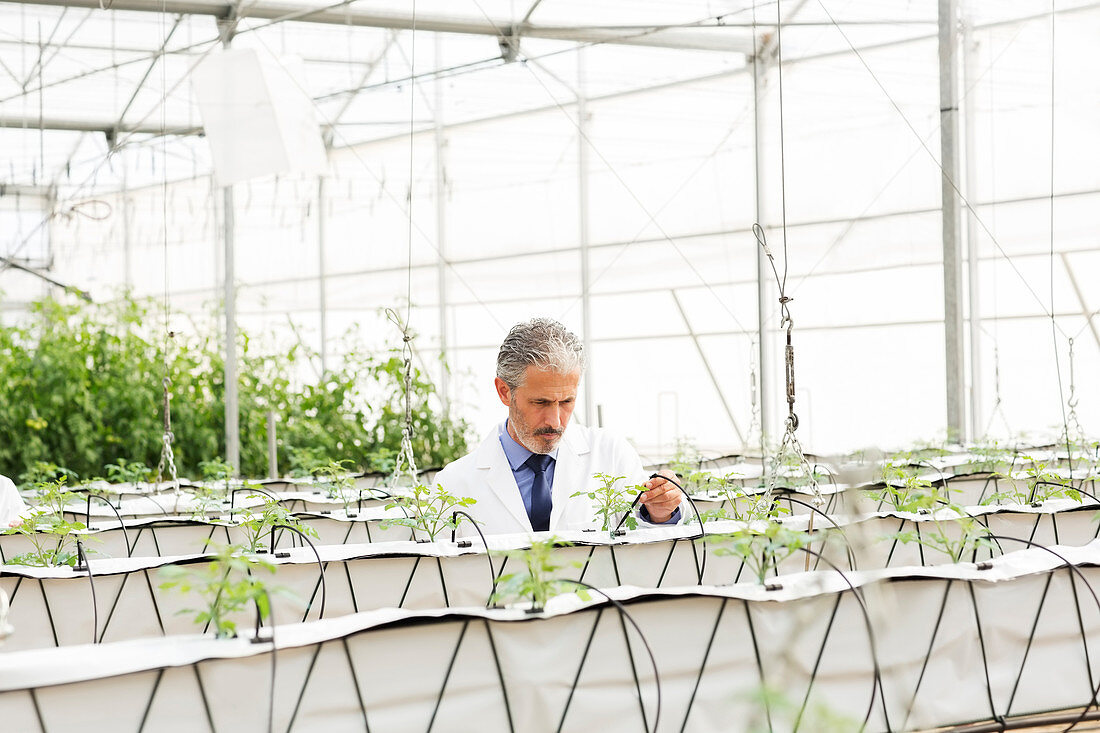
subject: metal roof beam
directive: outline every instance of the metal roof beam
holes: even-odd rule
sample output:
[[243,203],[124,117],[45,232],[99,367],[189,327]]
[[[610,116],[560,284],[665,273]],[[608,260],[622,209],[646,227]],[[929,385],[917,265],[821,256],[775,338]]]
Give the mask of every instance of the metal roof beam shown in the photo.
[[[601,43],[681,49],[752,53],[754,44],[751,36],[734,36],[739,29],[731,27],[655,27],[651,29],[634,29],[590,27],[542,27],[530,24],[515,26],[510,22],[435,14],[415,15],[410,13],[356,8],[350,1],[317,7],[285,3],[262,2],[248,5],[245,14],[238,19],[280,20],[337,25],[344,25],[487,36],[498,38],[515,36],[582,43]],[[233,17],[235,4],[216,0],[112,0],[110,10],[211,16],[227,20]],[[100,0],[14,0],[23,4],[100,9]]]
[[142,134],[193,135],[202,133],[203,127],[195,125],[182,126],[172,125],[162,127],[158,124],[144,123],[134,124],[126,123],[120,124],[114,120],[97,121],[82,119],[59,117],[18,116],[0,115],[0,129],[19,129],[33,131],[41,129],[59,131],[90,132],[99,132],[109,135],[119,132]]

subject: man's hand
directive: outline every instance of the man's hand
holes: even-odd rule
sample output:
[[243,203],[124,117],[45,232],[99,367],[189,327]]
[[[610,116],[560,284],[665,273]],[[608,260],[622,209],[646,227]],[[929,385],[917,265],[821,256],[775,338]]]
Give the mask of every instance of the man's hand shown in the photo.
[[675,479],[675,474],[670,471],[661,471],[658,476],[647,481],[643,485],[646,490],[642,495],[640,501],[647,509],[651,523],[660,524],[668,521],[679,506],[682,499],[682,492],[671,482],[664,477]]

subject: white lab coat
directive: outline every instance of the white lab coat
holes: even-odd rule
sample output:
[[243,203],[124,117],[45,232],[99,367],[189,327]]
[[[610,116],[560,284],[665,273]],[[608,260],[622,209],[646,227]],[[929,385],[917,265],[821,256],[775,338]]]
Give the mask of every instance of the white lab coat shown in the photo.
[[9,524],[22,516],[27,507],[12,481],[7,477],[0,475],[0,529],[7,528]]
[[[591,501],[587,496],[571,497],[574,493],[599,486],[595,472],[625,477],[628,485],[645,483],[648,477],[636,452],[624,439],[599,428],[589,428],[571,423],[560,440],[552,488],[552,507],[549,531],[599,529]],[[487,534],[531,533],[533,530],[514,476],[499,439],[499,429],[494,429],[473,452],[448,465],[436,475],[435,481],[453,495],[474,498],[476,503],[465,510],[480,523],[481,532]],[[476,536],[476,531],[466,522],[459,524],[458,536]]]

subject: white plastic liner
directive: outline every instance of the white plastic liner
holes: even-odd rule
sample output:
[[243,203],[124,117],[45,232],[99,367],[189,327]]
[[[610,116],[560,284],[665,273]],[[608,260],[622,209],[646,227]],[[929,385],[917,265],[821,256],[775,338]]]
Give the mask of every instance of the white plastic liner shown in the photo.
[[[50,730],[105,725],[134,730],[148,707],[148,730],[192,730],[204,722],[200,678],[217,729],[265,730],[269,700],[273,700],[275,729],[285,730],[302,696],[294,730],[348,730],[362,726],[361,695],[372,730],[424,731],[434,716],[438,729],[458,729],[476,719],[478,730],[509,730],[508,711],[515,731],[555,730],[577,680],[562,730],[639,730],[643,727],[623,630],[613,609],[565,595],[554,600],[544,614],[529,616],[518,610],[453,609],[415,612],[387,609],[275,629],[276,664],[273,698],[267,692],[272,669],[271,644],[190,636],[0,655],[0,700],[13,731],[37,728],[31,688]],[[762,677],[795,703],[822,703],[859,724],[874,693],[872,646],[861,607],[847,585],[854,584],[869,607],[883,688],[875,697],[868,730],[911,729],[1074,707],[1092,698],[1081,629],[1091,655],[1096,655],[1100,615],[1084,583],[1046,550],[1012,552],[983,570],[971,565],[848,573],[810,573],[787,577],[776,591],[757,586],[652,590],[623,587],[608,592],[625,603],[653,648],[662,684],[661,729],[708,731],[746,727],[763,712],[756,693]],[[632,634],[630,645],[649,722],[656,712],[656,684],[645,652]],[[1096,584],[1100,546],[1055,549]],[[597,628],[583,668],[580,663],[593,624]]]
[[[234,514],[225,513],[216,521],[202,521],[181,515],[134,517],[123,518],[121,524],[116,517],[93,516],[88,530],[75,533],[83,538],[86,548],[93,557],[151,557],[193,554],[205,551],[207,541],[239,544],[245,540],[245,535],[239,524],[243,517],[239,511]],[[399,510],[374,507],[347,513],[341,508],[322,513],[310,511],[295,513],[298,520],[315,531],[318,536],[309,538],[314,544],[323,545],[404,540],[411,537],[410,529],[399,525],[383,526],[385,520],[404,516]],[[26,536],[16,535],[0,535],[0,550],[6,560],[31,550],[33,545]],[[280,548],[294,544],[295,540],[285,530],[277,539]]]
[[[275,621],[318,619],[323,601],[325,618],[385,607],[423,608],[485,606],[497,575],[518,571],[517,560],[486,556],[478,539],[465,548],[449,542],[421,543],[407,541],[323,546],[291,548],[285,538],[279,547],[288,557],[261,556],[278,566],[269,583],[289,589],[299,601],[275,597]],[[12,595],[12,621],[20,632],[9,641],[9,649],[87,643],[94,634],[107,641],[192,631],[191,614],[178,615],[182,609],[194,607],[196,599],[160,589],[157,569],[171,563],[202,562],[203,555],[189,553],[179,557],[91,559],[98,619],[93,614],[91,584],[86,574],[67,567],[50,569],[0,565],[0,587]],[[719,554],[720,538],[711,539],[704,548],[692,542],[699,529],[696,525],[641,529],[613,540],[603,533],[559,533],[560,538],[577,544],[557,550],[562,575],[604,588],[617,586],[670,587],[698,584],[721,585],[754,580],[739,558]],[[893,567],[947,564],[951,557],[916,543],[904,544],[882,539],[897,532],[926,528],[937,518],[949,533],[957,530],[955,513],[945,510],[934,516],[890,513],[838,520],[845,536],[824,535],[810,546],[825,559],[796,552],[779,566],[780,577],[810,569],[839,569]],[[995,535],[1023,539],[1042,544],[1086,545],[1096,537],[1095,509],[1059,501],[1045,507],[973,508]],[[488,537],[490,550],[512,550],[530,547],[526,534]],[[1018,550],[1023,544],[1004,539],[998,549],[985,549],[963,558],[980,560]],[[709,533],[729,532],[741,526],[732,522],[713,522],[706,525]],[[794,528],[807,528],[809,516],[788,517],[785,523]],[[830,527],[822,517],[815,516],[815,529]],[[185,528],[208,532],[224,528],[198,526]],[[318,555],[326,571],[322,586]]]

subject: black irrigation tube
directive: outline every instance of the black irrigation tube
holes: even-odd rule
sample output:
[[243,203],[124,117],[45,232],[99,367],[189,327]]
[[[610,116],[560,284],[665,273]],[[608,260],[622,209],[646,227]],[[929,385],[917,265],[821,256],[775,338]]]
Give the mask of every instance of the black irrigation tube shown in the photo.
[[78,539],[76,543],[78,559],[78,564],[73,568],[75,573],[81,569],[87,570],[91,590],[93,610],[93,634],[92,644],[98,643],[97,637],[99,625],[98,622],[98,606],[95,589],[93,573],[83,547],[82,542]]
[[[275,540],[275,529],[288,529],[300,536],[311,548],[316,558],[320,573],[319,582],[322,594],[318,620],[324,618],[325,605],[327,596],[327,588],[325,580],[325,567],[313,542],[300,530],[289,525],[282,524],[280,525],[273,525],[271,529],[271,544],[270,551],[273,557],[276,553]],[[312,604],[312,596],[306,610],[307,615]],[[316,594],[316,587],[313,593]]]
[[[706,566],[706,556],[705,527],[700,513],[693,499],[687,491],[674,479],[659,473],[653,473],[649,478],[661,478],[677,487],[680,491],[682,496],[690,503],[700,525],[700,534],[692,540],[703,540],[703,556],[701,566],[696,564],[697,575],[701,585]],[[642,491],[637,495],[627,511],[623,515],[611,534],[612,538],[618,532],[628,516],[632,514],[645,491]],[[614,563],[614,553],[612,544],[611,554]],[[616,565],[616,577],[618,574]],[[587,568],[587,561],[585,567]]]
[[852,571],[858,570],[857,563],[854,554],[851,549],[848,539],[842,527],[833,520],[828,514],[806,502],[793,498],[788,495],[784,495],[776,499],[777,502],[785,500],[791,503],[795,503],[807,507],[813,512],[819,514],[823,517],[838,530],[844,541],[846,551],[850,565]]
[[873,683],[870,703],[860,730],[865,729],[874,707],[876,691],[882,702],[882,713],[887,732],[893,730],[890,723],[885,698],[873,629],[868,611],[861,594],[851,582],[841,569],[821,554],[807,548],[797,548],[802,551],[818,558],[836,571],[852,591],[854,597],[859,605],[867,629],[870,651],[873,667]]
[[161,512],[165,516],[172,516],[162,505],[150,496],[146,495],[141,497],[142,498],[146,499],[155,505]]
[[[1082,479],[1082,488],[1076,488],[1071,485],[1068,486],[1054,482],[1044,481],[1037,481],[1034,486],[1042,485],[1048,485],[1077,492],[1090,498],[1100,506],[1100,498],[1093,494],[1083,489],[1084,479]],[[1100,524],[1098,524],[1096,532],[1094,534],[1094,539],[1100,536]],[[1057,538],[1057,531],[1056,524],[1054,524],[1055,534]],[[1038,527],[1038,518],[1037,521],[1035,529]],[[1034,492],[1034,487],[1032,487],[1032,495]]]
[[679,489],[683,497],[687,499],[692,508],[699,523],[699,535],[694,538],[690,538],[695,542],[699,542],[702,546],[702,563],[696,565],[699,583],[702,584],[705,572],[707,559],[706,534],[704,521],[692,496],[684,488],[679,482],[672,478],[656,473],[650,475],[650,479],[660,477],[671,483]]
[[90,527],[91,523],[90,510],[91,501],[93,497],[102,500],[112,510],[119,522],[119,526],[123,533],[124,540],[127,550],[127,557],[132,557],[132,548],[128,538],[127,530],[124,522],[116,507],[110,501],[103,497],[89,492],[86,498],[86,527]]
[[277,671],[277,647],[275,639],[275,627],[274,610],[269,594],[266,589],[260,588],[266,598],[271,622],[270,629],[270,638],[265,639],[260,634],[262,619],[262,614],[258,602],[254,601],[256,609],[256,622],[251,643],[256,644],[271,642],[271,672],[269,690],[267,732],[273,733],[275,684]]
[[259,493],[266,496],[276,503],[280,503],[281,499],[262,488],[258,487],[250,488],[240,487],[230,491],[230,509],[229,513],[230,521],[233,521],[235,512],[235,498],[238,493],[246,491],[254,493]]
[[[1064,490],[1075,491],[1088,497],[1100,504],[1100,498],[1082,488],[1077,488],[1072,485],[1072,479],[1070,479],[1071,483],[1070,485],[1061,484],[1056,482],[1048,481],[1037,481],[1032,488],[1032,492],[1028,502],[1033,502],[1034,488],[1040,485],[1047,485],[1056,487]],[[1084,481],[1081,482],[1083,487]]]
[[918,466],[926,466],[937,472],[940,476],[940,480],[945,490],[950,490],[947,475],[942,469],[935,465],[928,459],[918,459],[915,464]]
[[[466,512],[462,510],[453,510],[452,515],[452,520],[451,543],[456,542],[456,537],[458,521],[458,516],[461,515],[467,519],[481,538],[489,566],[492,588],[490,599],[496,592],[498,580],[498,575],[493,565],[492,559],[489,553],[489,547],[485,536],[474,518]],[[486,607],[490,606],[487,601]]]
[[[1062,555],[1041,544],[1019,538],[991,535],[992,537],[1019,542],[1028,546],[1044,550],[1062,561],[1072,574],[1076,574],[1084,584],[1093,598],[1099,612],[1100,610],[1100,599],[1081,571],[1072,563]],[[1085,705],[1081,714],[1075,718],[1062,733],[1067,733],[1085,720],[1091,706],[1100,707],[1100,683],[1094,689],[1090,672],[1089,686],[1092,691],[1092,699]],[[1087,660],[1087,637],[1084,632],[1083,623],[1080,616],[1080,608],[1078,604],[1077,611],[1078,619],[1081,624],[1083,641]],[[1051,574],[1057,568],[1053,568]]]
[[[983,524],[978,517],[964,510],[961,515],[973,520],[985,528],[986,532],[986,538],[993,539],[1001,555],[1004,555],[1004,551],[996,537],[989,529],[987,525]],[[924,545],[920,538],[920,525],[912,520],[902,517],[898,530],[900,532],[906,522],[912,523],[918,534],[918,547],[920,554],[922,566],[927,566],[923,551]],[[899,540],[895,538],[892,543],[890,552],[887,557],[886,566],[888,567],[894,551],[896,548]],[[944,507],[951,507],[952,505],[944,499],[937,499],[937,502]],[[952,557],[952,562],[961,562],[961,556],[958,558]],[[927,514],[917,513],[922,516],[927,516]],[[977,549],[973,556],[976,561],[976,555]]]
[[[614,606],[619,613],[621,618],[629,622],[636,632],[646,650],[652,664],[657,694],[656,707],[651,730],[655,733],[658,729],[662,703],[661,683],[658,665],[648,641],[637,623],[620,601],[613,599],[602,590],[583,581],[567,580],[566,582],[572,583],[591,591],[598,593]],[[624,640],[627,645],[628,653],[630,648],[629,640],[626,636],[624,626]],[[643,719],[645,718],[644,711],[644,704],[642,704]],[[645,730],[649,733],[650,729],[647,723]],[[642,703],[640,697],[638,702]]]

